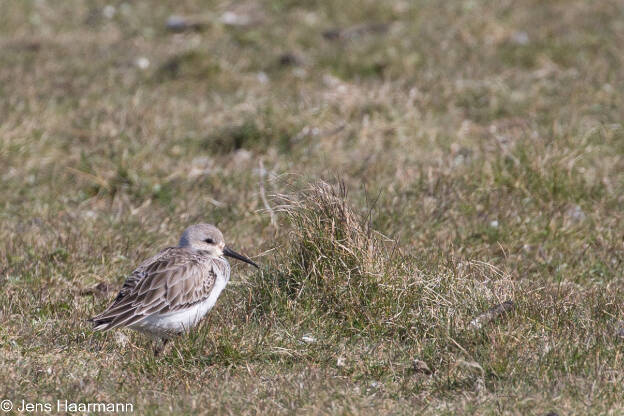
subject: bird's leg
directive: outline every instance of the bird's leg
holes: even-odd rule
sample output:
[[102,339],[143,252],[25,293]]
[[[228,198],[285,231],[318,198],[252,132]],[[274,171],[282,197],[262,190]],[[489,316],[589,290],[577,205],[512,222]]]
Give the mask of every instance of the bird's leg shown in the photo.
[[154,350],[154,356],[157,357],[161,354],[166,353],[168,349],[169,348],[166,348],[169,343],[169,339],[167,338],[162,338],[155,341]]

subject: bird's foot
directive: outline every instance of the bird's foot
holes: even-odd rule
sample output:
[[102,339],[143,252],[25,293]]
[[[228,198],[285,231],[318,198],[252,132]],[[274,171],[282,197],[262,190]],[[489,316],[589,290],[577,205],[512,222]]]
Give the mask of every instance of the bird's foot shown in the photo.
[[161,355],[166,355],[170,350],[172,346],[172,344],[169,339],[164,338],[159,340],[158,339],[155,343],[154,348],[154,356],[157,357]]

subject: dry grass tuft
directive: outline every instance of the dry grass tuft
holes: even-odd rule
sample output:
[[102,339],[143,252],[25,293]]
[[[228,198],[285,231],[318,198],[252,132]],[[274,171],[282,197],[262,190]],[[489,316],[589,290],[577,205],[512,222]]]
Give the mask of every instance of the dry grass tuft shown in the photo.
[[320,180],[298,194],[278,195],[275,199],[278,203],[276,211],[283,214],[289,224],[289,246],[283,253],[283,261],[279,270],[295,299],[305,299],[305,303],[321,305],[328,313],[332,313],[352,323],[371,320],[378,317],[378,299],[383,299],[383,286],[396,277],[396,264],[387,246],[393,241],[371,228],[370,219],[359,214],[348,204],[346,187],[342,182],[336,187]]
[[254,289],[255,294],[268,295],[273,299],[277,294],[288,301],[279,303],[288,308],[308,311],[338,319],[351,328],[367,326],[382,319],[386,314],[382,313],[387,297],[384,293],[386,289],[397,276],[398,264],[392,251],[393,241],[372,229],[370,219],[356,212],[349,204],[345,185],[341,182],[337,187],[323,181],[317,181],[298,193],[274,195],[275,211],[282,219],[283,241],[288,241],[287,246],[279,252],[270,273],[276,279],[266,286],[266,281],[262,281],[265,290]]
[[370,279],[379,278],[392,270],[392,258],[386,247],[394,241],[372,229],[370,219],[359,214],[348,204],[346,186],[342,182],[336,187],[322,180],[309,186],[309,188],[297,194],[279,195],[274,199],[279,203],[275,210],[284,214],[291,226],[290,237],[295,243],[288,255],[293,261],[292,267],[297,269],[306,279],[318,282],[329,279],[330,275],[339,274],[341,278]]

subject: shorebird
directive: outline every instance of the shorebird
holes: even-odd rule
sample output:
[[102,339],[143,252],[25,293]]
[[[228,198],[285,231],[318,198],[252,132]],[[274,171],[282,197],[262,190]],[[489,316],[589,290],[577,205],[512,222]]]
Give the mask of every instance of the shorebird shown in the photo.
[[114,301],[104,312],[90,319],[96,331],[105,331],[117,328],[127,327],[163,340],[163,347],[172,337],[186,332],[197,325],[206,314],[212,309],[230,277],[230,266],[225,256],[240,260],[259,268],[256,263],[225,245],[223,235],[215,226],[208,224],[197,224],[189,227],[184,231],[177,247],[168,247],[139,265],[126,280]]

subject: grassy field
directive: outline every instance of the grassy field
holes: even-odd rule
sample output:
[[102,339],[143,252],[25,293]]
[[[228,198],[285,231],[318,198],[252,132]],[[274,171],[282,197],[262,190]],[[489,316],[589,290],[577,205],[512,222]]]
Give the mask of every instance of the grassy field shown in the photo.
[[[132,1],[1,1],[0,7],[0,290],[0,399],[33,402],[130,402],[138,414],[498,414],[521,415],[624,414],[624,54],[624,9],[620,1],[354,1]],[[149,339],[128,330],[95,334],[86,320],[106,307],[130,271],[143,259],[177,240],[184,227],[197,221],[218,224],[229,243],[261,264],[261,270],[235,264],[230,284],[198,331],[176,340],[170,353],[154,358]]]

